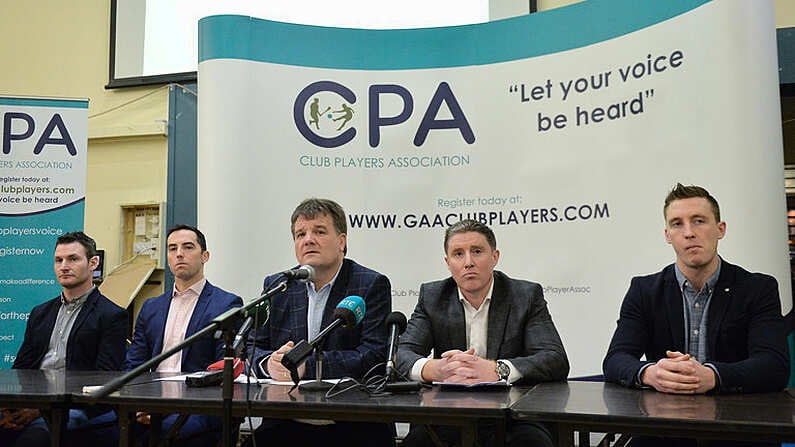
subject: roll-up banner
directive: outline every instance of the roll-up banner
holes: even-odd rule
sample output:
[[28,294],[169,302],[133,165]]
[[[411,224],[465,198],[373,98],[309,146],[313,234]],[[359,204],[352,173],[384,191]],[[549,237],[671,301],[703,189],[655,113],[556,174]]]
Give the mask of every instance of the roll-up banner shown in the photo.
[[88,100],[49,98],[0,96],[0,253],[0,368],[10,368],[23,339],[28,316],[33,307],[58,295],[60,288],[53,271],[53,255],[56,238],[64,233],[83,229],[86,175],[87,127]]
[[573,376],[598,373],[631,277],[654,272],[674,261],[674,252],[664,241],[663,199],[676,182],[703,185],[719,200],[728,229],[718,251],[729,261],[777,277],[785,314],[791,307],[773,3],[726,0],[590,0],[562,8],[494,22],[464,26],[398,30],[343,29],[282,23],[241,16],[210,16],[199,23],[199,225],[207,234],[213,260],[206,267],[210,279],[249,298],[259,295],[263,275],[295,265],[289,219],[293,208],[305,197],[336,199],[348,213],[348,256],[389,276],[393,286],[394,308],[410,315],[421,283],[449,276],[443,260],[443,229],[465,217],[481,220],[494,229],[501,255],[497,268],[514,277],[540,282],[569,355]]

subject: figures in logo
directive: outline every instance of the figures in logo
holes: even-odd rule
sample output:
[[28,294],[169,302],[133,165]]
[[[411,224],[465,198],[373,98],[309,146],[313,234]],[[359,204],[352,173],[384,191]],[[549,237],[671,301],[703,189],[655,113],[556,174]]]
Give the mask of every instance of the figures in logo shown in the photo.
[[310,105],[310,115],[311,119],[308,124],[310,125],[314,123],[317,129],[319,130],[319,119],[323,113],[324,114],[332,108],[330,106],[325,109],[322,113],[319,110],[320,106],[319,105],[319,99],[315,97]]
[[337,121],[342,120],[339,127],[336,129],[339,131],[352,119],[353,115],[353,110],[347,104],[343,103],[340,110],[331,111],[333,113],[340,113],[344,114],[332,120],[333,121]]

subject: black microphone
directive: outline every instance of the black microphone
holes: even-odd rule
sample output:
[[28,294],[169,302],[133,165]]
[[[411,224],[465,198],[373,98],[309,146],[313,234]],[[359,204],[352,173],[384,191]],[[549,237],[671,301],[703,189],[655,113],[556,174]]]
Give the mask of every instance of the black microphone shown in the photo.
[[385,375],[387,382],[393,379],[395,362],[396,362],[397,348],[399,337],[405,330],[407,325],[407,320],[404,314],[395,310],[386,318],[386,324],[389,328],[389,342]]
[[294,269],[284,271],[279,274],[283,276],[290,280],[297,280],[305,283],[313,280],[315,275],[315,271],[313,267],[309,265],[302,265]]
[[423,385],[416,381],[393,381],[396,372],[395,367],[399,337],[405,330],[407,326],[406,317],[400,312],[394,311],[387,317],[386,322],[390,329],[388,353],[386,366],[385,377],[383,384],[383,391],[394,393],[410,393],[419,391]]
[[312,341],[308,342],[302,340],[283,356],[281,363],[291,372],[291,376],[294,382],[298,383],[298,376],[297,369],[313,351],[317,346],[321,346],[326,337],[332,330],[341,325],[344,327],[353,327],[359,324],[363,319],[365,312],[365,302],[360,296],[348,296],[341,301],[336,307],[334,311],[334,321],[317,335]]
[[[241,351],[241,345],[246,338],[253,325],[255,319],[261,323],[265,322],[269,318],[270,304],[270,299],[264,301],[261,305],[248,309],[245,313],[241,315],[246,317],[235,337],[232,345],[235,352],[239,355]],[[303,265],[296,268],[279,273],[279,275],[283,276],[288,280],[297,280],[303,282],[307,282],[313,279],[315,272],[314,268],[309,265]]]
[[270,302],[271,301],[267,300],[260,305],[250,309],[246,313],[246,318],[234,338],[232,347],[237,356],[240,355],[242,346],[247,337],[249,332],[254,324],[255,320],[262,324],[269,318]]

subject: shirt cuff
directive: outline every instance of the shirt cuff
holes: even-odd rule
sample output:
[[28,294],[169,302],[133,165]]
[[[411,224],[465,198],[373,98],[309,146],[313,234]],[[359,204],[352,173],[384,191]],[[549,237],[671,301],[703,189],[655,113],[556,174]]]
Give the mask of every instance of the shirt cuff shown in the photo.
[[721,388],[721,377],[717,368],[714,364],[707,362],[708,363],[703,363],[703,365],[708,367],[713,370],[713,371],[715,375],[715,386],[712,390],[719,391]]
[[647,363],[641,367],[636,375],[635,380],[635,385],[638,387],[645,387],[647,386],[643,384],[641,377],[642,379],[643,372],[649,367],[655,364],[656,363]]
[[268,373],[267,367],[267,363],[271,355],[267,355],[262,358],[258,364],[258,373],[258,377],[263,378],[270,378],[270,375]]
[[431,359],[427,358],[419,358],[414,364],[410,372],[410,378],[415,381],[423,382],[422,373],[423,366]]

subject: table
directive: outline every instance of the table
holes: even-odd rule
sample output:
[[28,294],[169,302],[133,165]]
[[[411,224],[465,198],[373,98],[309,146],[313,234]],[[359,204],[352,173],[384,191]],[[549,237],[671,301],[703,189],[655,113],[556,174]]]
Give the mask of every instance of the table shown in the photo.
[[[556,424],[561,446],[573,446],[575,431],[580,433],[580,446],[588,443],[588,432],[625,433],[656,435],[675,431],[681,437],[786,442],[795,440],[795,399],[785,392],[735,395],[671,395],[649,390],[629,389],[607,382],[543,383],[530,388],[518,387],[495,391],[442,391],[437,387],[422,393],[371,397],[357,390],[327,400],[325,393],[296,390],[291,396],[288,385],[251,386],[251,397],[246,399],[246,385],[234,385],[233,415],[284,418],[314,418],[356,421],[428,423],[457,426],[463,430],[465,445],[473,445],[477,420],[490,420],[496,424],[499,436],[504,437],[506,417]],[[118,409],[122,445],[127,445],[129,424],[135,411],[166,414],[175,412],[222,415],[221,387],[189,388],[182,382],[153,382],[160,375],[153,373],[140,377],[111,395],[95,401],[81,392],[84,385],[100,385],[118,376],[119,372],[79,372],[55,373],[47,371],[0,369],[0,407],[23,408],[41,408],[50,421],[54,447],[59,444],[69,407],[97,404],[110,405]]]
[[567,383],[546,383],[537,385],[511,406],[511,416],[517,419],[553,423],[558,426],[559,446],[574,446],[574,431],[580,432],[580,445],[588,445],[588,432],[657,435],[674,432],[681,437],[707,439],[725,439],[782,442],[795,440],[795,400],[786,392],[772,393],[720,395],[672,395],[649,390],[628,389],[612,383],[571,381]]
[[52,371],[10,369],[0,369],[0,408],[39,408],[50,426],[52,445],[56,447],[60,445],[60,441],[68,415],[68,407],[65,398],[65,380],[63,374]]
[[[404,422],[458,426],[462,429],[464,445],[474,445],[477,421],[489,420],[495,423],[498,437],[504,439],[506,422],[510,408],[529,388],[516,387],[493,391],[442,391],[437,387],[418,394],[398,394],[380,397],[370,397],[362,391],[352,391],[333,398],[325,398],[325,392],[296,390],[288,395],[290,387],[281,385],[252,385],[250,399],[246,400],[246,385],[234,384],[233,415],[237,417],[252,416],[256,417],[298,419],[302,418],[381,422]],[[221,387],[190,388],[182,382],[164,381],[152,382],[159,374],[151,373],[138,378],[118,391],[95,402],[118,408],[121,446],[126,446],[129,441],[129,424],[135,411],[165,414],[176,413],[222,415]],[[85,373],[70,372],[67,389],[72,391],[72,402],[86,404],[94,402],[71,383],[99,385],[115,377],[114,373],[95,372]]]

